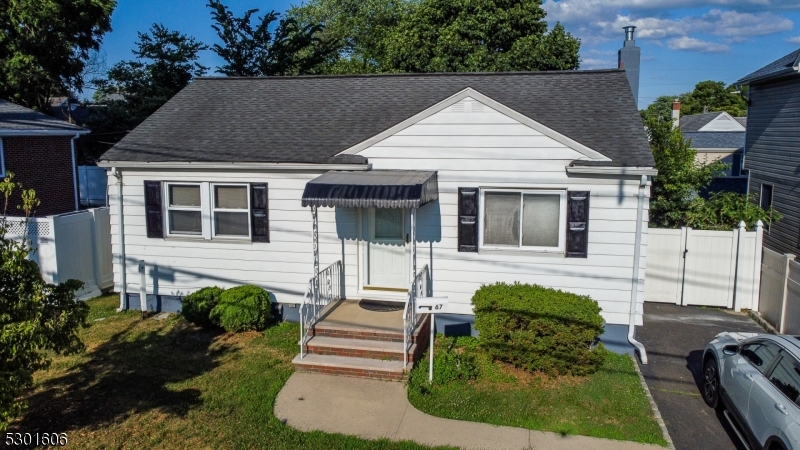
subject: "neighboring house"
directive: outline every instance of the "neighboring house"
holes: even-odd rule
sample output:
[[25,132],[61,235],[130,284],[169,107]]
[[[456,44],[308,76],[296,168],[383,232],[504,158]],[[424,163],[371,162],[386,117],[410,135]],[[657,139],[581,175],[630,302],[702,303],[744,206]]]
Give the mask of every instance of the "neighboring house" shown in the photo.
[[744,150],[746,117],[733,117],[726,112],[714,112],[684,116],[680,116],[680,104],[677,100],[673,105],[673,120],[677,120],[685,138],[691,140],[691,146],[697,150],[696,162],[706,164],[719,160],[731,165],[724,176],[715,178],[705,192],[717,192],[721,191],[743,193],[747,193],[747,174],[742,172],[742,165]]
[[741,79],[736,84],[749,86],[749,99],[744,168],[750,172],[749,193],[758,195],[762,207],[774,206],[783,216],[781,220],[770,225],[764,236],[764,246],[778,252],[797,254],[800,250],[800,197],[797,188],[800,177],[800,90],[800,48]]
[[[15,180],[21,183],[25,189],[34,189],[42,204],[35,209],[35,216],[53,215],[78,210],[78,196],[74,142],[80,135],[90,132],[83,128],[4,100],[0,100],[0,168],[3,177],[8,170],[15,174]],[[17,207],[22,202],[18,191],[13,196],[7,211],[7,215],[24,215]]]

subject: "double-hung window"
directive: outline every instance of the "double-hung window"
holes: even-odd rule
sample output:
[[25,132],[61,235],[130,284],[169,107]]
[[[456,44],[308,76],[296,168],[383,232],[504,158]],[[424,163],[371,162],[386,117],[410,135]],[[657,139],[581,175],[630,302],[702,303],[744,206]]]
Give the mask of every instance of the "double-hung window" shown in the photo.
[[[183,237],[197,236],[206,239],[254,239],[252,223],[255,212],[251,206],[251,184],[166,182],[162,194],[166,196],[164,220],[168,236]],[[260,215],[256,214],[262,221],[263,234],[266,234],[266,212]],[[255,190],[265,197],[265,185],[254,185],[263,187]],[[262,209],[266,209],[265,203]]]
[[214,236],[225,237],[236,237],[249,238],[251,229],[250,222],[250,213],[249,208],[250,202],[248,185],[213,184],[212,187],[213,206],[212,217],[214,232]]
[[197,183],[193,184],[187,183],[169,183],[166,188],[167,200],[167,230],[170,235],[194,235],[201,236],[203,232],[202,224],[203,220],[201,194],[201,184]]
[[533,250],[538,251],[563,251],[565,243],[566,191],[530,190],[500,190],[486,189],[481,191],[481,237],[480,246],[484,248]]

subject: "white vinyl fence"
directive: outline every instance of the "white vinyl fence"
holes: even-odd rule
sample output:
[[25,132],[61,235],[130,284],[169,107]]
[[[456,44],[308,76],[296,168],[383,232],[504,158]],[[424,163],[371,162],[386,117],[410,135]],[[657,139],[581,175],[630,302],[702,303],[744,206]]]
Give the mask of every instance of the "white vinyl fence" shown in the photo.
[[99,295],[102,290],[113,287],[113,279],[110,222],[109,211],[107,207],[38,218],[5,217],[7,228],[6,237],[16,239],[28,238],[34,250],[30,258],[37,262],[46,282],[58,284],[72,278],[85,282],[83,289],[77,293],[79,298],[84,299]]
[[763,318],[777,329],[780,333],[800,335],[800,263],[794,260],[795,254],[780,254],[764,247],[762,266],[760,299],[758,310]]
[[696,230],[686,227],[679,229],[648,228],[648,238],[645,279],[645,301],[679,304],[731,308],[738,311],[742,309],[756,309],[758,305],[758,290],[760,275],[763,227],[759,220],[754,231],[746,231],[744,223],[740,223],[739,228],[729,231],[714,231]]

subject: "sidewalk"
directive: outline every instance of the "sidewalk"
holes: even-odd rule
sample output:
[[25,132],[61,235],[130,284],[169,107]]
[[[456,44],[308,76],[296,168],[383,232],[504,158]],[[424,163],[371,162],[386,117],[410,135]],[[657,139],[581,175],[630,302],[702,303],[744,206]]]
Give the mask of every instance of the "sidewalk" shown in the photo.
[[387,438],[394,441],[409,440],[426,445],[443,445],[471,449],[537,449],[560,450],[652,450],[665,448],[659,446],[581,436],[564,436],[554,433],[440,418],[425,414],[417,410],[408,402],[405,385],[401,383],[307,373],[293,373],[277,397],[274,410],[276,417],[291,427],[304,431],[316,430],[358,436],[370,439]]

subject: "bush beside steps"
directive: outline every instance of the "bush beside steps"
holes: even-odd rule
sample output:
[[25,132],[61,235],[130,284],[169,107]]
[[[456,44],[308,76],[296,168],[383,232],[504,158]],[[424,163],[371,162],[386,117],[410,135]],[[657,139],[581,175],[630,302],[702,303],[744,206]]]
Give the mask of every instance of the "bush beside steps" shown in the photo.
[[589,297],[535,285],[499,283],[481,287],[472,298],[475,315],[475,328],[479,331],[478,345],[493,358],[532,372],[536,371],[554,375],[586,375],[596,372],[604,362],[604,352],[593,350],[592,345],[602,333],[604,323],[600,313],[601,309],[596,302]]
[[219,327],[231,332],[238,332],[250,330],[260,331],[266,329],[272,320],[272,315],[269,292],[257,286],[251,285],[243,285],[224,290],[218,287],[206,287],[184,297],[182,305],[182,314],[188,321],[203,327]]

